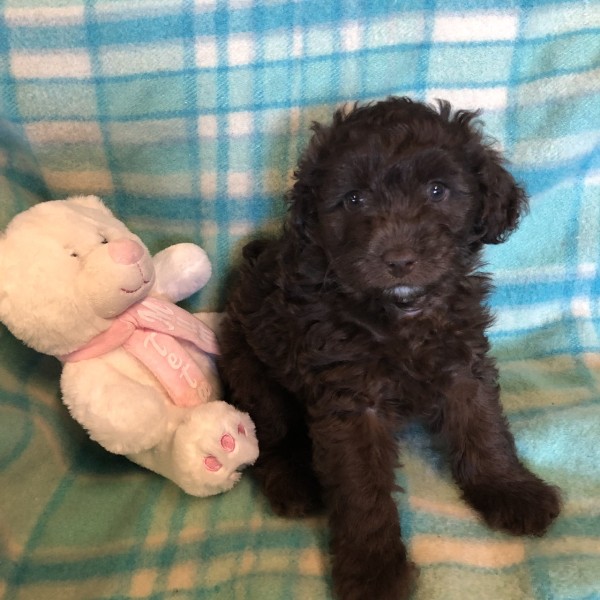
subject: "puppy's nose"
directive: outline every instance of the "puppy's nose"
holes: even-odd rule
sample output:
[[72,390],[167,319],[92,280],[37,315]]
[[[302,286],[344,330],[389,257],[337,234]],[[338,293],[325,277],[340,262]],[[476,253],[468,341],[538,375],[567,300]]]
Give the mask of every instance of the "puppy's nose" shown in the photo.
[[398,277],[406,275],[412,271],[417,261],[415,253],[410,250],[401,249],[401,250],[394,249],[392,250],[387,250],[382,256],[382,260],[387,266],[390,273]]

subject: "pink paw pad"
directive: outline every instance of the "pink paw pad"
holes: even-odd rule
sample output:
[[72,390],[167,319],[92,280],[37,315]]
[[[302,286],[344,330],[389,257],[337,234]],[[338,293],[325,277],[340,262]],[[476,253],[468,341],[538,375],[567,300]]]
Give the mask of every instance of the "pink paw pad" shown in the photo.
[[218,471],[222,466],[222,465],[215,456],[209,456],[205,458],[204,463],[207,470],[214,472]]
[[221,445],[223,449],[227,452],[232,452],[235,448],[236,444],[234,438],[229,434],[224,434],[221,439]]

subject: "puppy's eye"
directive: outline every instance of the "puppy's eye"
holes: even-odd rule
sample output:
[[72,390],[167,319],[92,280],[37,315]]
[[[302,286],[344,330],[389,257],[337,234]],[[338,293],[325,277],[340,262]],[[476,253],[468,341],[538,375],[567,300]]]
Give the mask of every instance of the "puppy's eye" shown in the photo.
[[366,205],[366,198],[364,193],[356,190],[345,193],[343,201],[344,205],[347,209],[354,210],[358,209]]
[[443,183],[439,182],[430,182],[427,187],[427,195],[429,199],[434,202],[439,202],[445,200],[449,194],[449,190]]
[[108,239],[103,235],[101,235],[101,244],[106,244],[108,243]]
[[78,258],[79,256],[79,255],[76,251],[72,251],[70,254],[70,256],[74,258]]

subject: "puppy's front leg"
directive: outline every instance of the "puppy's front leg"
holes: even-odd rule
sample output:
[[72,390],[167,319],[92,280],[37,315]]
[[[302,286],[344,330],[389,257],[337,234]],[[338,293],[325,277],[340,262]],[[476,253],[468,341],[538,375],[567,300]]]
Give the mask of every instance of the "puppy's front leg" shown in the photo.
[[449,445],[453,475],[463,491],[465,500],[481,513],[488,525],[514,534],[527,535],[542,535],[560,511],[560,497],[557,489],[542,480],[523,465],[517,455],[514,440],[502,411],[499,399],[499,390],[495,383],[496,373],[494,367],[488,366],[485,380],[475,378],[467,371],[456,375],[446,394],[446,398],[442,410],[441,430]]
[[397,448],[392,432],[373,410],[368,409],[361,413],[333,413],[329,411],[319,415],[311,411],[310,433],[313,441],[314,467],[323,488],[330,523],[333,579],[336,596],[341,600],[398,600],[409,597],[415,570],[407,560],[406,549],[402,542],[397,508],[392,495],[395,486],[394,469],[397,464]]

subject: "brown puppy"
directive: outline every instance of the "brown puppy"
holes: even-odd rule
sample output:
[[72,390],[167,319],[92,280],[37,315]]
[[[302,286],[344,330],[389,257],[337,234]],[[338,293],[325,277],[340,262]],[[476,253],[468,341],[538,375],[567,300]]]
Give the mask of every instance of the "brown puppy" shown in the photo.
[[393,499],[397,450],[395,435],[410,418],[417,418],[446,442],[452,473],[465,498],[492,527],[516,534],[541,535],[560,511],[559,492],[534,475],[520,462],[499,401],[497,371],[484,333],[492,318],[483,304],[490,289],[489,277],[479,272],[482,244],[502,242],[515,229],[527,197],[504,167],[500,155],[486,144],[471,112],[453,112],[446,102],[436,109],[401,97],[336,112],[331,126],[314,125],[314,136],[299,165],[283,234],[278,240],[253,242],[245,248],[245,260],[231,294],[223,329],[221,367],[233,404],[252,415],[262,452],[253,470],[277,514],[304,515],[324,502],[330,519],[334,588],[341,600],[396,600],[409,595],[413,570],[401,538],[397,508]]

